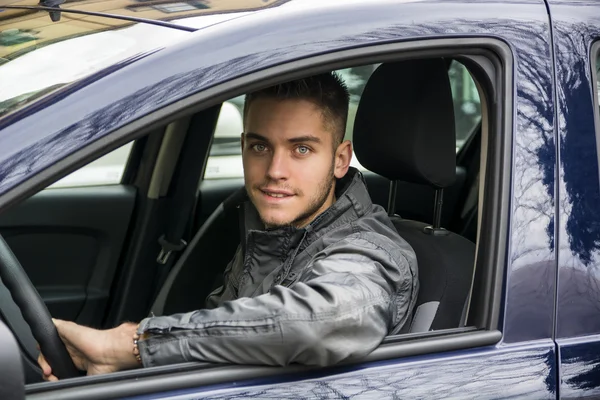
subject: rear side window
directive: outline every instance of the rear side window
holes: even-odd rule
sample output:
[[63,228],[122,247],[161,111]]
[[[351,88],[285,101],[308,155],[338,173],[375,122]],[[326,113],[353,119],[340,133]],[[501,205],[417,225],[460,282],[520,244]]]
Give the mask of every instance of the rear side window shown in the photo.
[[[238,178],[243,177],[240,137],[243,127],[243,112],[244,96],[239,96],[223,103],[218,122],[205,173],[204,179],[215,179]],[[456,131],[456,147],[457,153],[478,127],[481,119],[481,109],[479,95],[475,83],[467,69],[460,62],[452,61],[448,69],[454,103]],[[336,71],[342,78],[348,87],[350,98],[348,118],[345,139],[352,140],[352,135],[357,108],[364,88],[369,78],[379,64],[375,64],[344,69]],[[364,170],[354,156],[351,165]]]

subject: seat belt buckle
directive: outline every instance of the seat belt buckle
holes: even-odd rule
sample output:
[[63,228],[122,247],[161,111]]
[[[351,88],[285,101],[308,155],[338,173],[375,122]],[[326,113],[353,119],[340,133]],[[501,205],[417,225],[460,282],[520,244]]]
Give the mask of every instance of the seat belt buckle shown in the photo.
[[158,241],[161,247],[161,251],[160,251],[156,261],[161,265],[165,265],[168,261],[170,257],[173,252],[178,252],[182,250],[187,246],[187,242],[181,238],[179,243],[177,244],[172,243],[167,240],[163,234]]

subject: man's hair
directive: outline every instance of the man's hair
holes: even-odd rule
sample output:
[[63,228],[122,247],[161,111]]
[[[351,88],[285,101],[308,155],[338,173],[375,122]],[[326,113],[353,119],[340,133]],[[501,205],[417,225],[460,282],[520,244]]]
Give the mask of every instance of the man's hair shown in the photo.
[[341,78],[335,73],[325,73],[276,85],[247,94],[245,98],[244,113],[244,124],[245,122],[249,108],[253,101],[259,98],[270,98],[280,100],[306,100],[315,104],[321,110],[325,128],[334,134],[334,145],[336,146],[343,141],[348,113],[349,101],[349,93],[347,87]]

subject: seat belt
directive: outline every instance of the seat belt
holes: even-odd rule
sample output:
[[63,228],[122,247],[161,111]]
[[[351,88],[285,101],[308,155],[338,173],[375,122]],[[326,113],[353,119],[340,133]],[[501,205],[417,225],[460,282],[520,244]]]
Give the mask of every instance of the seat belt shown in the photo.
[[[194,235],[189,244],[185,250],[171,269],[158,291],[150,311],[154,315],[163,315],[166,302],[178,275],[184,267],[191,267],[186,264],[191,254],[197,247],[199,242],[204,238],[211,227],[220,220],[222,221],[228,213],[232,212],[241,203],[246,200],[246,190],[243,186],[228,196],[212,213]],[[243,232],[241,237],[244,237]]]
[[199,113],[192,117],[183,147],[186,151],[182,155],[177,166],[175,178],[171,183],[171,190],[174,194],[168,203],[169,209],[165,232],[159,237],[158,242],[161,248],[156,260],[158,265],[156,285],[153,298],[160,289],[176,259],[176,254],[182,251],[187,245],[186,239],[189,235],[191,215],[195,205],[200,178],[205,168],[205,163],[199,166],[198,159],[198,153],[193,149],[207,149],[207,155],[216,125],[221,106],[218,105]]

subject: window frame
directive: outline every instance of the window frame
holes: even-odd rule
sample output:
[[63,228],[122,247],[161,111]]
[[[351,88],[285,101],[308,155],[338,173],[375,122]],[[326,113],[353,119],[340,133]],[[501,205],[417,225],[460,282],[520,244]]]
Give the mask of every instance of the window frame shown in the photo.
[[[284,81],[318,73],[352,66],[414,58],[459,56],[470,64],[466,66],[475,80],[483,87],[488,98],[490,134],[488,147],[489,151],[484,203],[481,222],[485,227],[480,238],[476,263],[476,282],[472,296],[474,316],[468,320],[475,326],[411,335],[391,336],[360,363],[401,358],[423,354],[443,352],[496,344],[501,340],[501,310],[505,269],[506,250],[508,243],[508,222],[510,197],[513,125],[513,56],[509,46],[498,39],[482,36],[463,38],[428,39],[378,45],[339,51],[288,62],[218,84],[138,119],[72,154],[0,197],[0,209],[22,199],[99,156],[105,154],[129,141],[134,140],[178,119],[218,104],[230,98]],[[145,369],[57,382],[51,388],[43,384],[33,384],[26,387],[27,396],[46,396],[54,390],[69,389],[70,394],[75,396],[122,397],[143,393],[153,393],[152,388],[163,391],[306,371],[311,367],[293,366],[280,368],[248,366],[215,367],[200,363],[190,363]],[[151,385],[143,382],[151,378]]]

